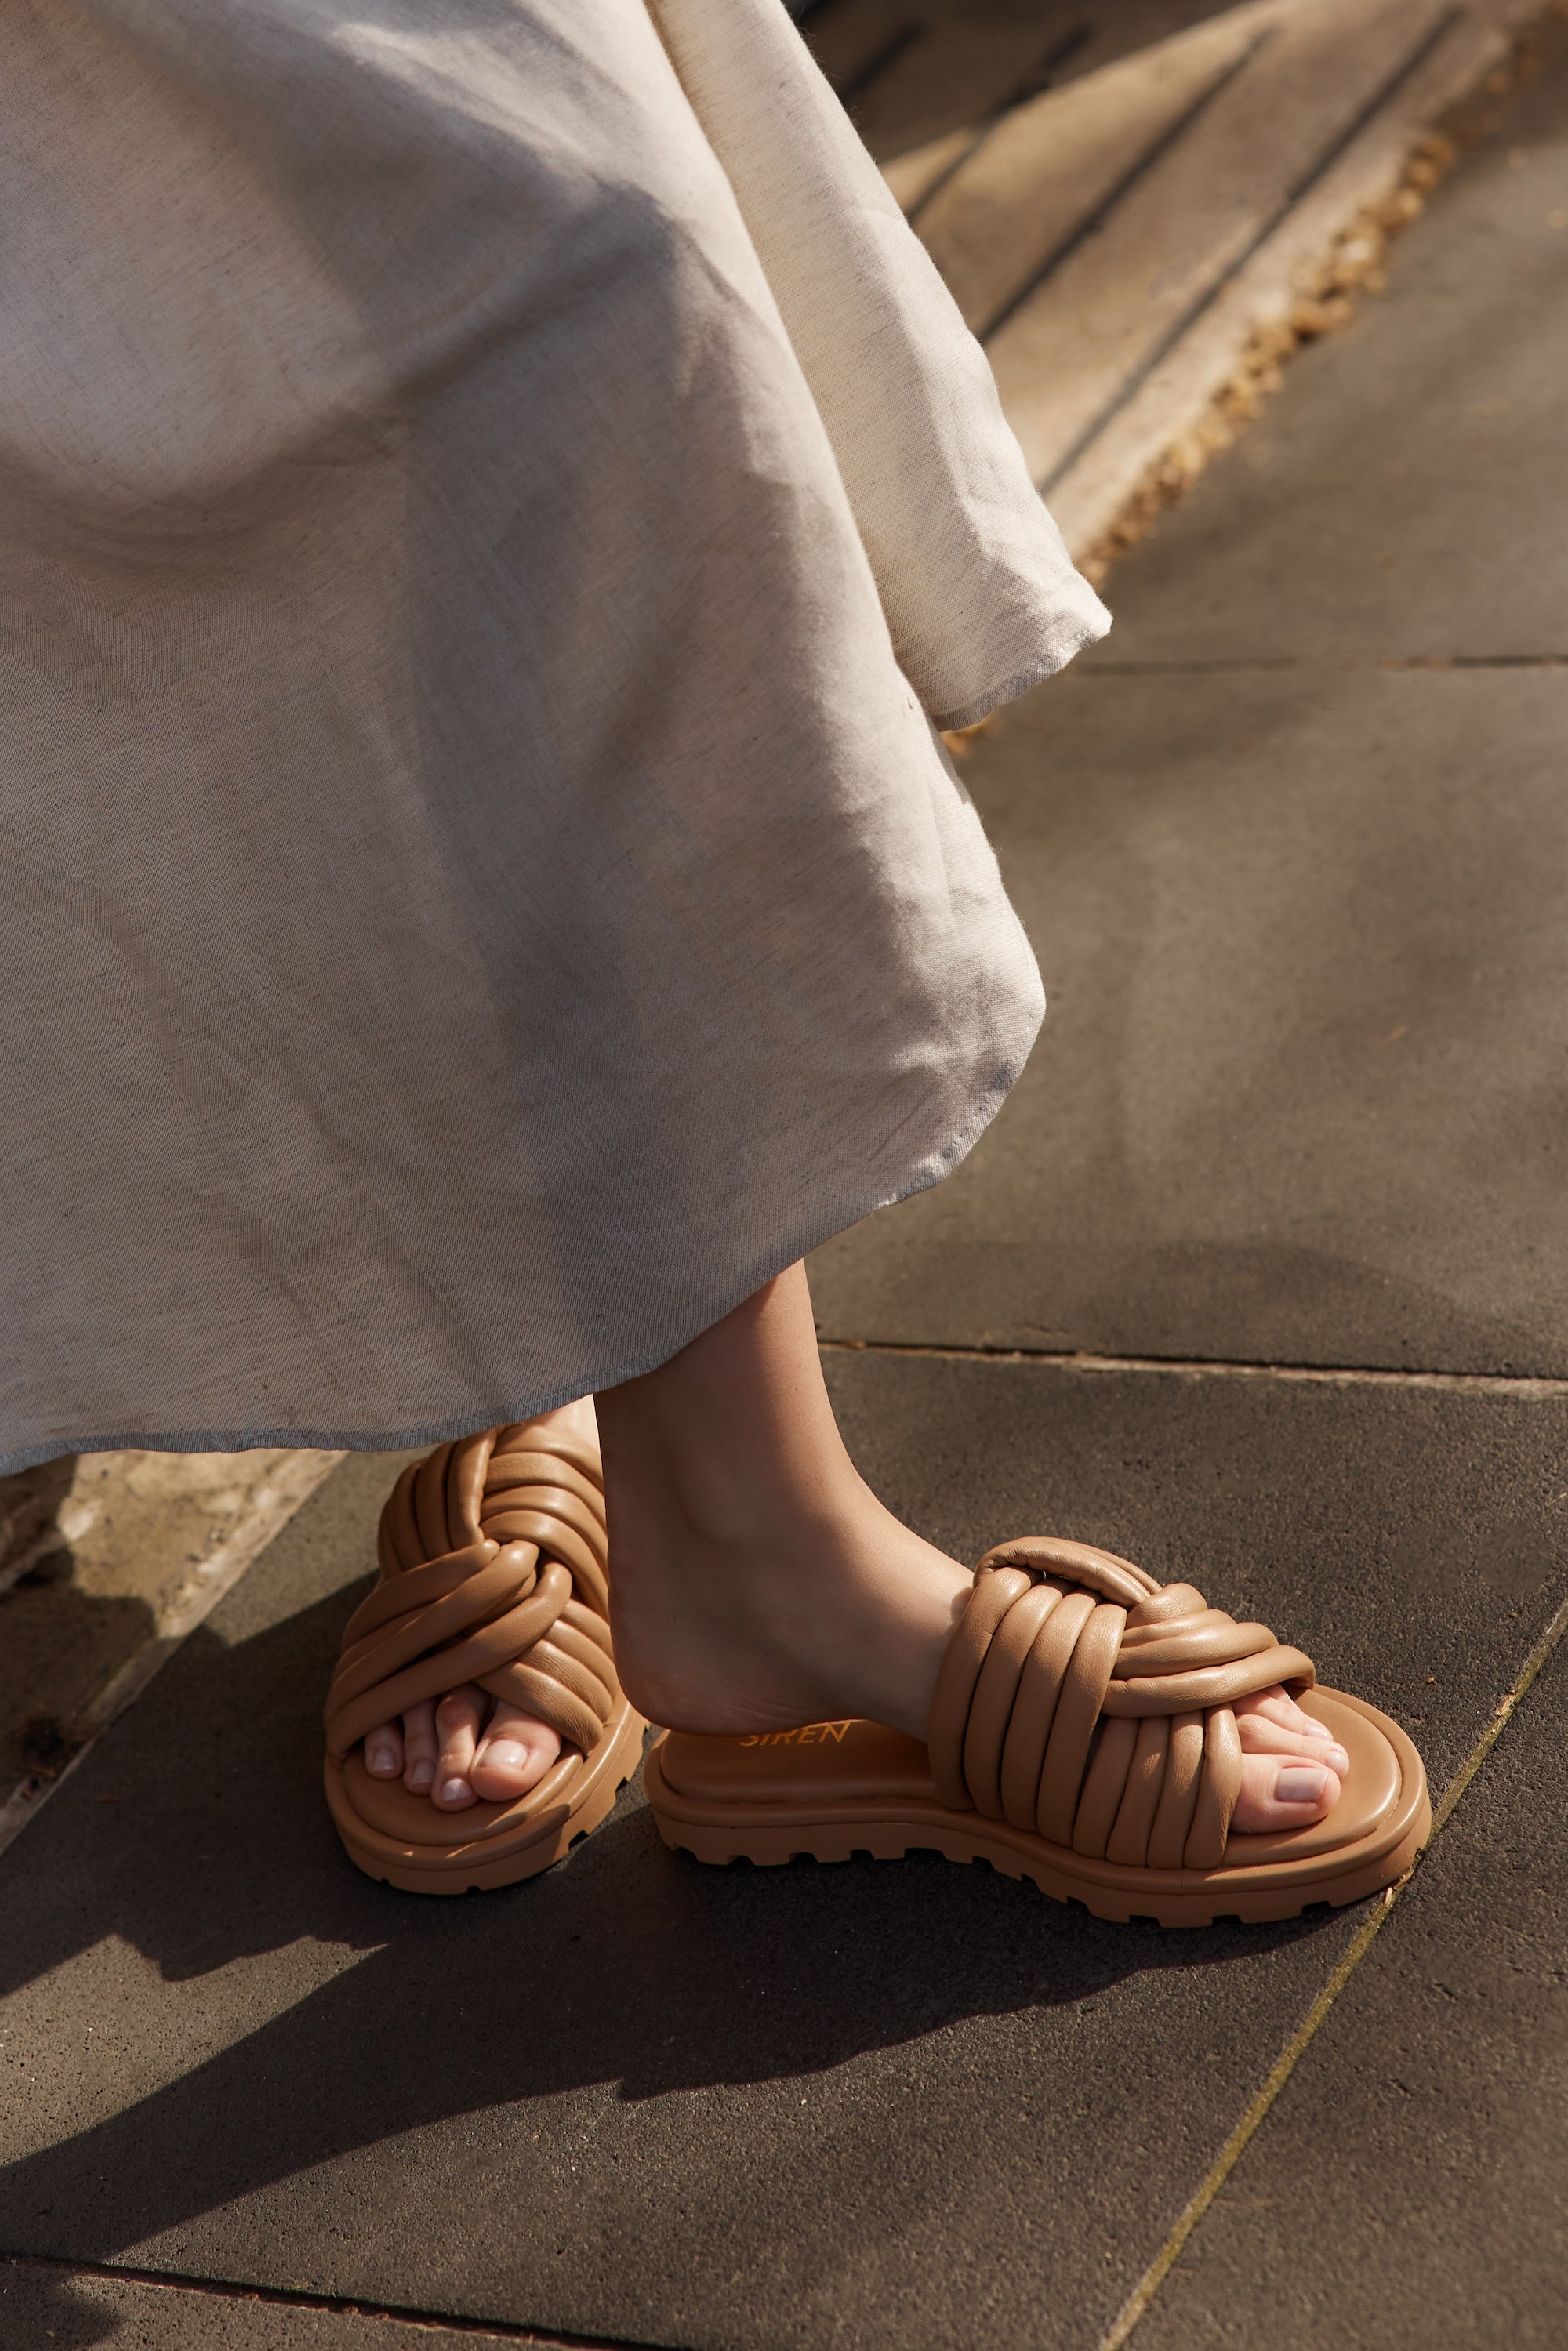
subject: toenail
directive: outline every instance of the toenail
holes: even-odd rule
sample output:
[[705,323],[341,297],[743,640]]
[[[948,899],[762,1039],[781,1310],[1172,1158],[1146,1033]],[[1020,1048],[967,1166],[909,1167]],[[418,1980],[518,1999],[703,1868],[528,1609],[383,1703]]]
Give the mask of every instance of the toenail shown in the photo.
[[1332,1740],[1333,1735],[1328,1726],[1309,1716],[1303,1716],[1303,1727],[1305,1735],[1324,1740]]
[[395,1770],[397,1762],[395,1751],[389,1745],[380,1745],[371,1750],[369,1761],[371,1771],[380,1773],[389,1772]]
[[1282,1803],[1317,1803],[1324,1793],[1324,1771],[1318,1766],[1301,1766],[1282,1771],[1276,1781],[1275,1798]]
[[414,1790],[422,1792],[430,1788],[434,1779],[434,1766],[429,1762],[418,1761],[410,1766],[406,1775],[409,1785]]
[[483,1760],[486,1763],[508,1770],[524,1769],[528,1760],[527,1750],[520,1745],[512,1741],[501,1741],[487,1749]]
[[468,1793],[466,1782],[459,1778],[452,1778],[443,1784],[441,1792],[443,1801],[449,1802],[461,1800]]
[[1336,1742],[1327,1751],[1326,1759],[1333,1770],[1342,1777],[1348,1773],[1350,1766],[1348,1752]]

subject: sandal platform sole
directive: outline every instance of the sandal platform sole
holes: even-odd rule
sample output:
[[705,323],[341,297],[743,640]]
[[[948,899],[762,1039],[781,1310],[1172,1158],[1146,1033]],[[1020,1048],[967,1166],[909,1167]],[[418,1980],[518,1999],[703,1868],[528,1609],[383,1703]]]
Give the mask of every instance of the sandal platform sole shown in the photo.
[[[1148,1917],[1164,1927],[1204,1927],[1227,1919],[1249,1923],[1288,1920],[1310,1907],[1349,1904],[1391,1886],[1406,1873],[1430,1832],[1430,1806],[1420,1757],[1399,1727],[1364,1702],[1335,1690],[1312,1694],[1364,1719],[1392,1748],[1400,1782],[1392,1804],[1372,1832],[1337,1849],[1315,1837],[1316,1850],[1292,1855],[1286,1838],[1235,1840],[1239,1846],[1268,1847],[1272,1857],[1203,1870],[1159,1870],[1080,1855],[975,1811],[957,1813],[942,1804],[929,1784],[879,1794],[848,1787],[841,1802],[830,1792],[833,1753],[814,1758],[810,1801],[741,1802],[694,1788],[685,1766],[688,1750],[739,1749],[741,1740],[684,1740],[673,1760],[685,1784],[674,1786],[665,1754],[673,1734],[662,1732],[644,1760],[644,1788],[664,1844],[714,1865],[743,1859],[768,1867],[803,1857],[839,1863],[859,1854],[895,1860],[913,1851],[934,1850],[955,1863],[985,1862],[1000,1874],[1027,1881],[1055,1900],[1081,1902],[1096,1917],[1120,1923]],[[851,1724],[806,1727],[835,1734],[881,1728]],[[897,1741],[913,1757],[925,1758],[914,1741]]]

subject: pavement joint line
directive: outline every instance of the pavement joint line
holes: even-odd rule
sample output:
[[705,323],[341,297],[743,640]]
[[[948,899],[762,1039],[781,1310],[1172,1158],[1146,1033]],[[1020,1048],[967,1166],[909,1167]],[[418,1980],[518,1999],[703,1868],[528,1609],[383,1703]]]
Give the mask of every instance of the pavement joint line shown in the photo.
[[1457,1393],[1506,1395],[1522,1402],[1568,1399],[1568,1378],[1530,1374],[1467,1373],[1364,1366],[1321,1366],[1237,1360],[1103,1354],[1083,1351],[990,1347],[980,1344],[940,1344],[874,1340],[849,1340],[821,1336],[818,1343],[824,1353],[867,1353],[927,1360],[1040,1365],[1094,1374],[1134,1373],[1334,1386],[1365,1385]]
[[976,127],[970,141],[923,192],[905,214],[911,227],[917,227],[921,215],[1016,111],[1056,87],[1053,78],[1058,69],[1082,47],[1092,37],[1089,25],[1080,23],[1060,36],[1011,95]]
[[1522,653],[1486,654],[1427,654],[1364,658],[1339,654],[1217,657],[1183,660],[1123,660],[1098,658],[1081,664],[1075,674],[1082,677],[1096,676],[1162,678],[1192,675],[1259,675],[1322,672],[1343,673],[1365,667],[1386,673],[1437,673],[1475,671],[1553,669],[1568,667],[1568,653]]
[[910,23],[899,27],[842,82],[834,85],[834,91],[845,111],[852,116],[855,106],[869,94],[875,82],[900,59],[908,49],[921,38],[924,28],[920,25]]
[[[1206,315],[1345,153],[1465,21],[1465,8],[1456,5],[1444,11],[1406,56],[1286,193],[1280,204],[1237,256],[1218,273],[1131,373],[1038,486],[1047,498]],[[1252,50],[1240,62],[1249,62]]]
[[54,2271],[66,2279],[77,2276],[120,2283],[129,2283],[167,2291],[377,2320],[393,2320],[412,2326],[538,2346],[540,2351],[655,2351],[655,2347],[630,2338],[583,2335],[557,2330],[542,2330],[515,2322],[380,2303],[355,2296],[335,2296],[84,2260],[0,2250],[0,2262]]
[[1509,1692],[1502,1698],[1462,1766],[1449,1782],[1435,1812],[1428,1841],[1408,1872],[1381,1896],[1271,2068],[1266,2079],[1098,2347],[1098,2351],[1123,2351],[1285,2085],[1299,2061],[1401,1897],[1416,1876],[1503,1730],[1568,1627],[1568,1599],[1564,1599],[1539,1638]]

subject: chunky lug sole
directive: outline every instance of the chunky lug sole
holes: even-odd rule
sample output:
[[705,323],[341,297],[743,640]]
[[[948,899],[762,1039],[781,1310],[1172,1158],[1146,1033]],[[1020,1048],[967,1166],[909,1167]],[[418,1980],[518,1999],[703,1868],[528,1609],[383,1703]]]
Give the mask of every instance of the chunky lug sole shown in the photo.
[[933,1849],[956,1863],[984,1862],[1059,1900],[1082,1902],[1095,1917],[1122,1923],[1144,1917],[1168,1927],[1285,1920],[1313,1906],[1347,1904],[1388,1886],[1406,1874],[1430,1832],[1430,1808],[1421,1759],[1398,1725],[1354,1697],[1318,1687],[1297,1700],[1347,1748],[1352,1766],[1333,1814],[1316,1826],[1281,1836],[1230,1836],[1218,1868],[1159,1870],[1076,1853],[977,1811],[955,1812],[938,1800],[921,1744],[879,1724],[848,1719],[741,1740],[662,1732],[644,1761],[644,1787],[663,1841],[706,1863],[783,1864],[800,1856],[842,1862],[857,1853],[894,1860],[915,1849]]
[[513,1804],[480,1803],[459,1814],[441,1814],[425,1797],[371,1776],[356,1746],[340,1767],[329,1758],[325,1769],[326,1796],[342,1843],[353,1863],[367,1875],[405,1892],[443,1895],[493,1889],[522,1881],[552,1866],[607,1817],[641,1759],[645,1721],[622,1699],[588,1758],[569,1750],[538,1786]]

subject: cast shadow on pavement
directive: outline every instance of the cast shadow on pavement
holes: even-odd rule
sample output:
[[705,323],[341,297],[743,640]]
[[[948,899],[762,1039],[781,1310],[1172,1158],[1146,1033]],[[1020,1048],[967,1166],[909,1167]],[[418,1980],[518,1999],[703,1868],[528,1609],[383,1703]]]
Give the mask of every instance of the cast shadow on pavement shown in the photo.
[[[361,1877],[340,1853],[319,1796],[315,1696],[346,1611],[342,1593],[229,1649],[210,1635],[190,1643],[157,1693],[62,1791],[52,1848],[39,1839],[29,1883],[16,1885],[7,1974],[16,1987],[113,1938],[178,1983],[305,1941],[365,1953],[251,2030],[268,1996],[265,1971],[201,1988],[190,2028],[207,2047],[232,2023],[231,2043],[122,2110],[0,2170],[0,2242],[102,2261],[194,2217],[345,2154],[447,2119],[610,2083],[622,2101],[816,2074],[962,2022],[1086,2001],[1124,1978],[1244,1960],[1319,1930],[1324,1914],[1284,1926],[1165,1934],[1152,1925],[1108,1926],[997,1875],[920,1854],[903,1863],[711,1870],[664,1851],[634,1782],[608,1823],[557,1870],[518,1887],[444,1902],[398,1894]],[[175,1724],[197,1752],[208,1733],[215,1776],[193,1789],[172,1744]],[[126,1953],[118,2005],[132,2015],[146,1967]]]
[[89,2286],[53,2272],[16,2270],[0,2258],[0,2321],[9,2332],[8,2339],[18,2346],[53,2342],[59,2351],[90,2351],[90,2347],[110,2339],[119,2329],[118,2314],[101,2304],[92,2306]]

